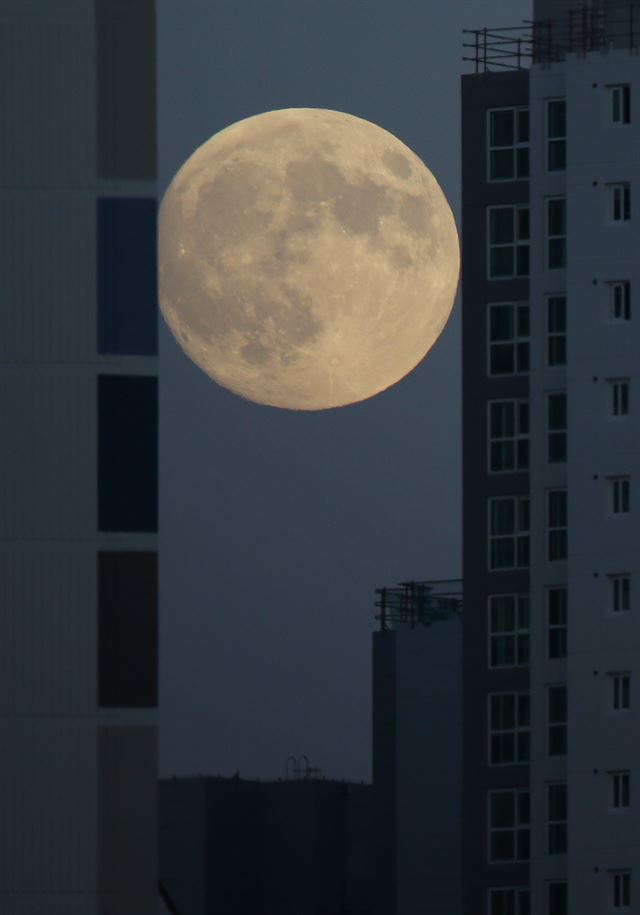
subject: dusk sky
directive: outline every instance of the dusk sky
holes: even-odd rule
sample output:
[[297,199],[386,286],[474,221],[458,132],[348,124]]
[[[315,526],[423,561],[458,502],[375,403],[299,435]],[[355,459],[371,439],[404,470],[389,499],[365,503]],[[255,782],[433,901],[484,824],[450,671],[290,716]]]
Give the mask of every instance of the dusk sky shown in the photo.
[[[204,773],[270,778],[284,776],[286,756],[303,754],[328,777],[370,780],[371,634],[374,627],[374,589],[400,581],[461,576],[460,318],[458,304],[440,340],[414,372],[390,390],[358,405],[328,411],[299,413],[252,405],[217,386],[181,352],[162,321],[160,340],[160,533],[161,567],[160,722],[160,775]],[[378,123],[413,149],[437,177],[460,224],[459,103],[463,28],[517,25],[532,12],[528,0],[201,0],[158,0],[159,196],[186,158],[215,132],[242,118],[276,108],[317,107],[341,110]]]

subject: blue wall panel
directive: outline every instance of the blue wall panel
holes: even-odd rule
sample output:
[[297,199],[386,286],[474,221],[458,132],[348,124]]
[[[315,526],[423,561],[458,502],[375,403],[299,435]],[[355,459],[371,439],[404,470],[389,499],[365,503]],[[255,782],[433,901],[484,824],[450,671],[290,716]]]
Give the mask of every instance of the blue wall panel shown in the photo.
[[156,200],[152,198],[126,198],[115,197],[97,199],[98,332],[98,353],[103,354],[151,355],[157,354],[157,326],[158,316],[157,299]]
[[138,376],[102,375],[98,377],[98,526],[100,531],[126,531],[153,532],[157,530],[158,501],[158,408],[157,381],[156,377]]

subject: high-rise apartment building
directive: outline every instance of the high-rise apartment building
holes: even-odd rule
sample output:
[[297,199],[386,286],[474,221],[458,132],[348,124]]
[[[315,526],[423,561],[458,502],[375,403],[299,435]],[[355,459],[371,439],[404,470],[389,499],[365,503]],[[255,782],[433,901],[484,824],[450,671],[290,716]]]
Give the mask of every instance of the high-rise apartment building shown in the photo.
[[157,496],[155,15],[153,0],[1,0],[0,9],[1,112],[0,189],[0,910],[4,915],[150,915],[156,910],[157,756]]
[[640,906],[640,740],[640,453],[640,4],[626,0],[601,0],[582,5],[536,0],[532,25],[522,29],[486,30],[465,36],[477,71],[462,79],[463,162],[464,716],[464,915],[621,915]]

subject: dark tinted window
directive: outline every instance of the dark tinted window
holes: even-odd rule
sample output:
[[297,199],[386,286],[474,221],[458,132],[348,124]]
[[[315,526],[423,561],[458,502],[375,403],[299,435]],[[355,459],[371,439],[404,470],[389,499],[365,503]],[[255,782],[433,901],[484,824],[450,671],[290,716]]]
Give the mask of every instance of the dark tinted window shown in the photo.
[[128,531],[151,532],[157,531],[157,379],[153,377],[104,375],[98,377],[98,526],[100,531]]
[[133,552],[109,551],[98,554],[98,601],[99,623],[98,658],[98,702],[101,707],[153,707],[157,705],[157,554],[153,552]]
[[99,198],[97,203],[98,325],[98,352],[102,354],[129,354],[152,355],[157,354],[157,265],[156,242],[156,202],[154,198],[114,198]]

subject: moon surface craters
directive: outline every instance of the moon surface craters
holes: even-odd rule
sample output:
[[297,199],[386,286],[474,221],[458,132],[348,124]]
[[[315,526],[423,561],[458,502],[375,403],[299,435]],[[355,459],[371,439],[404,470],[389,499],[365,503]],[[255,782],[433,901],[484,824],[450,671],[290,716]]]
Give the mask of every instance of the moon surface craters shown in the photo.
[[162,312],[184,351],[210,376],[234,392],[261,403],[293,409],[322,409],[363,400],[399,380],[420,361],[438,336],[451,310],[458,280],[459,258],[457,234],[451,211],[434,178],[414,153],[381,127],[343,113],[312,109],[293,109],[250,117],[216,134],[190,157],[174,178],[162,202],[159,224],[160,301]]

